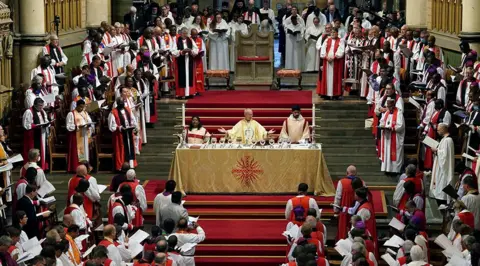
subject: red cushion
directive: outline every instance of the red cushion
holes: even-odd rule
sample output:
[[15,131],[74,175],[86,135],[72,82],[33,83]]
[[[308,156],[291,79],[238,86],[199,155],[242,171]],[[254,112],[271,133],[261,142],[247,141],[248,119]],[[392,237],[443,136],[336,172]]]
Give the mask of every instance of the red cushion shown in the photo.
[[267,61],[269,60],[269,56],[238,56],[238,60],[243,61]]
[[281,77],[280,78],[284,77],[288,77],[299,78],[301,75],[301,70],[295,69],[281,69],[276,72],[277,77]]

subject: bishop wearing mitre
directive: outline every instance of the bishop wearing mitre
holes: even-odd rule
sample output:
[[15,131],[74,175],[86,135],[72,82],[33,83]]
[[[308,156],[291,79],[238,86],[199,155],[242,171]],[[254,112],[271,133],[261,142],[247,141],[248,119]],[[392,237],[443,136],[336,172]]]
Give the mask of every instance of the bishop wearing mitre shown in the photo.
[[307,122],[301,114],[300,106],[296,105],[292,107],[292,114],[283,122],[283,126],[280,134],[280,138],[285,140],[289,138],[292,143],[298,143],[303,140],[308,139],[310,136],[308,120]]
[[267,134],[271,134],[275,132],[273,129],[267,132],[265,128],[256,121],[252,119],[253,115],[252,109],[244,109],[244,118],[236,124],[233,128],[229,130],[225,130],[224,128],[220,128],[219,132],[227,134],[227,138],[235,140],[233,141],[239,140],[243,144],[248,144],[255,143],[266,138]]

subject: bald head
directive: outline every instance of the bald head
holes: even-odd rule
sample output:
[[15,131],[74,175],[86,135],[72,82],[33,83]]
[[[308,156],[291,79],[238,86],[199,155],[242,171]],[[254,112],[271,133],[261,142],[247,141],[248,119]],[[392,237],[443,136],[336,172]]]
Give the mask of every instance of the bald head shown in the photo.
[[347,167],[347,175],[350,176],[356,176],[357,172],[357,170],[355,166],[353,165],[351,165]]
[[438,126],[437,130],[440,135],[443,136],[448,133],[448,126],[449,128],[448,124],[444,123],[440,123]]
[[308,215],[306,218],[305,223],[309,224],[312,228],[316,227],[316,223],[317,223],[316,217],[312,216],[313,215]]
[[157,252],[166,252],[168,248],[168,244],[166,240],[164,238],[163,240],[159,240],[156,244],[156,248]]
[[247,109],[244,110],[244,116],[246,121],[250,121],[251,120],[253,116],[253,112],[252,109],[247,108]]
[[109,224],[104,227],[104,229],[103,233],[104,237],[108,237],[109,238],[114,239],[116,235],[116,230],[114,225]]
[[85,165],[79,165],[76,170],[76,175],[79,176],[86,176],[87,174],[87,169]]
[[162,252],[159,252],[155,257],[154,262],[157,264],[164,264],[166,261],[166,254]]
[[68,227],[73,224],[73,217],[69,214],[67,214],[63,216],[63,224],[67,227]]

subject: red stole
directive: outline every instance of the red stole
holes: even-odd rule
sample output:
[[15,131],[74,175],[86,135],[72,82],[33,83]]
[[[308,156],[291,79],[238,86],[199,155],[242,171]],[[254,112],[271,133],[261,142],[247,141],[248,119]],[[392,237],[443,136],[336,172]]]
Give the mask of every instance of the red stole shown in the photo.
[[[135,182],[129,181],[127,181],[120,184],[119,187],[120,188],[125,185],[129,186],[131,189],[133,197],[134,202],[137,202],[138,204],[138,200],[135,191],[137,187],[137,186],[141,185],[138,182],[138,180],[133,181]],[[142,209],[138,206],[136,206],[137,208],[134,219],[132,222],[132,223],[135,227],[139,227],[143,225],[143,223]]]
[[[125,154],[123,133],[118,129],[112,133],[112,138],[115,155],[115,169],[119,170],[125,160]],[[122,124],[119,116],[121,115],[116,107],[111,112],[115,119],[117,125],[119,128]],[[125,113],[127,113],[130,115],[126,115],[127,120],[130,116],[130,121],[128,121],[130,126],[135,126],[131,122],[131,116],[133,115],[130,109],[125,106]],[[134,168],[137,166],[137,162],[135,158],[135,153],[133,153]],[[132,140],[133,140],[133,132],[129,132],[132,134]],[[132,148],[134,144],[132,141],[131,146],[132,144]]]
[[[14,186],[13,196],[12,201],[12,206],[13,214],[16,210],[16,206],[18,201],[17,198],[18,196],[16,190],[17,192],[17,187],[21,184],[28,184],[27,180],[23,178],[23,176],[22,174],[22,178],[20,178]],[[25,168],[22,168],[22,172],[23,170]]]
[[[417,177],[409,177],[405,179],[404,178],[404,182],[412,181],[415,185],[415,189],[413,197],[417,196],[418,194],[422,194],[422,179],[421,179]],[[410,196],[412,196],[407,193],[405,191],[400,200],[398,207],[399,210],[405,210],[406,203],[410,198]],[[396,218],[400,220],[402,218],[400,214],[397,214]]]
[[[68,206],[72,203],[70,201],[72,196],[76,193],[75,189],[78,185],[80,181],[82,178],[75,175],[75,176],[70,179],[68,186],[67,202],[67,206]],[[93,214],[93,207],[94,203],[84,194],[86,193],[81,193],[83,196],[84,201],[83,206],[88,218],[92,220]],[[88,181],[90,179],[90,175],[86,175],[84,179]]]
[[122,202],[117,201],[112,204],[110,209],[108,211],[108,222],[109,224],[113,224],[114,222],[113,209],[118,206],[120,206],[123,208],[125,220],[129,223],[128,218],[128,212],[127,208],[123,202]]
[[111,245],[115,245],[117,247],[119,244],[117,242],[113,242],[113,243],[106,239],[104,239],[100,241],[98,245],[101,246],[105,246],[103,247],[107,248]]
[[[204,73],[203,58],[205,55],[201,56],[198,56],[194,57],[195,66],[196,80],[196,91],[199,92],[205,92],[204,83]],[[203,47],[203,43],[202,38],[198,37],[194,40],[198,48],[199,52],[202,51]]]
[[[398,110],[395,106],[394,108],[391,127],[391,140],[390,145],[391,143],[390,152],[390,160],[395,161],[396,161],[396,146],[397,148],[396,139],[396,133],[395,128],[397,119],[398,111]],[[381,155],[382,161],[385,161],[384,146],[383,148],[384,142],[384,134],[382,134],[382,139],[381,146],[382,144],[381,151]],[[386,119],[385,117],[385,121],[387,121],[390,114],[390,110],[386,110],[388,111],[385,113]]]
[[357,210],[356,215],[360,210],[365,209],[367,209],[370,213],[371,218],[365,221],[366,228],[371,234],[372,241],[374,242],[374,253],[376,258],[378,258],[378,240],[377,238],[375,213],[372,204],[368,201],[366,201],[361,204]]
[[[144,45],[148,47],[148,45],[146,43],[144,36],[141,36],[139,39],[139,44],[140,44],[139,48]],[[155,50],[156,50],[156,46],[157,46],[156,42],[154,38],[152,38],[151,40],[150,38],[152,49]],[[152,50],[151,52],[153,52]]]
[[[333,65],[334,63],[333,69],[333,73],[328,73],[333,75],[334,82],[332,96],[340,96],[342,89],[342,83],[341,81],[343,77],[343,59],[334,58]],[[327,95],[328,91],[327,86],[327,80],[329,77],[327,76],[329,61],[322,57],[323,61],[323,66],[322,77],[321,81],[317,81],[317,94],[323,95]],[[338,38],[333,41],[331,37],[326,40],[327,44],[326,49],[328,55],[333,42],[334,48],[334,56],[337,51],[342,39]]]

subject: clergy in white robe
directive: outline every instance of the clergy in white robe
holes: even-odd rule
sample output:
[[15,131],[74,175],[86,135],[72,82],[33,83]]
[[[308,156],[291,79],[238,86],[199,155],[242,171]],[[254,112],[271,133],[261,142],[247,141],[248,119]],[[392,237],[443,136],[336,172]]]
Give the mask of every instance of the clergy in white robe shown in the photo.
[[474,217],[474,224],[475,230],[480,230],[480,197],[478,189],[477,180],[471,176],[466,176],[462,181],[462,185],[464,189],[465,193],[461,200],[465,203],[466,209],[472,213]]
[[[202,227],[195,223],[193,223],[193,227],[197,233],[192,233],[188,232],[188,220],[184,218],[181,218],[178,223],[178,229],[177,233],[171,234],[176,236],[178,241],[176,246],[182,246],[187,243],[194,244],[198,244],[202,242],[206,239],[206,234]],[[187,251],[180,253],[184,256],[185,266],[195,266],[194,256],[195,252],[195,246],[193,248]]]
[[395,107],[395,98],[389,98],[386,100],[387,106],[387,111],[382,116],[379,127],[382,129],[381,140],[381,151],[380,158],[382,162],[381,171],[389,173],[400,173],[403,165],[404,155],[404,150],[403,148],[405,132],[405,125],[402,111]]
[[315,17],[311,26],[307,27],[304,37],[306,42],[305,70],[306,72],[313,71],[319,71],[319,64],[320,58],[319,54],[321,49],[317,49],[317,41],[321,38],[323,33],[325,29],[323,25],[320,24],[318,17]]
[[267,134],[271,134],[275,132],[274,130],[266,131],[262,125],[256,121],[252,119],[253,115],[253,111],[250,109],[244,109],[244,118],[240,121],[231,129],[227,131],[223,128],[219,128],[219,132],[227,134],[227,137],[235,141],[240,140],[240,143],[245,144],[249,144],[256,143],[259,141],[264,140],[267,136]]
[[59,95],[59,90],[55,75],[56,74],[54,69],[51,65],[50,67],[50,62],[51,60],[49,56],[44,56],[40,58],[40,65],[32,70],[31,73],[31,78],[32,80],[35,76],[40,75],[44,78],[43,79],[42,85],[46,87],[48,93],[52,93],[56,96]]
[[322,75],[320,80],[317,84],[316,93],[319,95],[331,97],[339,97],[342,93],[342,83],[344,64],[343,60],[345,52],[345,46],[344,41],[338,38],[338,32],[336,28],[332,28],[330,37],[324,41],[321,47],[320,53],[320,57],[323,61],[322,70]]
[[210,134],[203,126],[200,121],[200,117],[196,116],[193,116],[192,118],[189,126],[185,128],[186,132],[187,143],[190,144],[202,144],[206,141],[208,141],[211,135]]
[[303,70],[304,69],[305,45],[303,38],[304,36],[305,30],[304,26],[299,23],[296,17],[291,17],[291,23],[284,26],[286,34],[286,43],[285,66],[286,69],[290,69]]
[[282,129],[280,135],[280,139],[288,140],[289,138],[292,143],[297,143],[309,140],[310,136],[309,125],[308,121],[301,115],[301,111],[299,106],[292,106],[292,113],[283,123]]
[[113,264],[114,262],[116,266],[124,265],[123,259],[119,249],[115,243],[116,235],[116,230],[114,225],[110,224],[104,227],[103,233],[104,239],[100,241],[99,245],[106,247],[108,252],[108,259],[112,260]]
[[434,198],[438,200],[447,201],[447,195],[441,190],[451,183],[452,187],[455,183],[453,179],[454,175],[455,159],[454,144],[452,139],[449,135],[448,130],[448,126],[445,124],[439,124],[437,130],[438,134],[443,137],[442,138],[437,148],[433,147],[431,148],[434,153],[434,162],[432,172],[430,187],[430,197]]
[[208,67],[212,70],[228,70],[230,66],[229,63],[229,57],[228,40],[230,36],[230,28],[226,21],[222,19],[221,14],[217,14],[214,21],[210,23],[208,36],[210,49],[208,57],[209,57],[209,63]]
[[247,25],[243,22],[244,20],[242,16],[239,16],[236,22],[232,22],[231,25],[231,35],[230,64],[230,69],[231,71],[235,71],[236,57],[235,45],[237,32],[239,32],[239,34],[247,35],[248,33],[248,29]]
[[196,75],[196,71],[194,63],[194,58],[198,53],[198,48],[196,44],[188,35],[188,28],[185,27],[181,29],[181,37],[178,38],[177,43],[177,49],[172,51],[172,55],[177,58],[175,62],[176,66],[176,97],[189,97],[195,95]]
[[260,14],[260,19],[262,23],[260,24],[264,24],[265,22],[269,24],[268,25],[269,30],[267,31],[273,31],[277,28],[274,11],[270,8],[270,1],[268,0],[264,0],[263,3],[263,7],[259,10]]
[[75,109],[68,113],[66,119],[66,127],[68,131],[68,140],[69,148],[67,164],[68,164],[68,170],[72,172],[75,171],[80,163],[81,162],[90,160],[89,153],[89,142],[94,129],[92,121],[89,115],[85,110],[85,102],[82,100],[78,100]]
[[146,124],[151,123],[151,118],[152,104],[156,104],[152,94],[150,87],[150,82],[142,77],[142,72],[137,68],[134,72],[134,86],[139,94],[140,100],[142,104],[140,107],[140,115],[139,115],[141,131],[141,135],[142,143],[147,143]]

